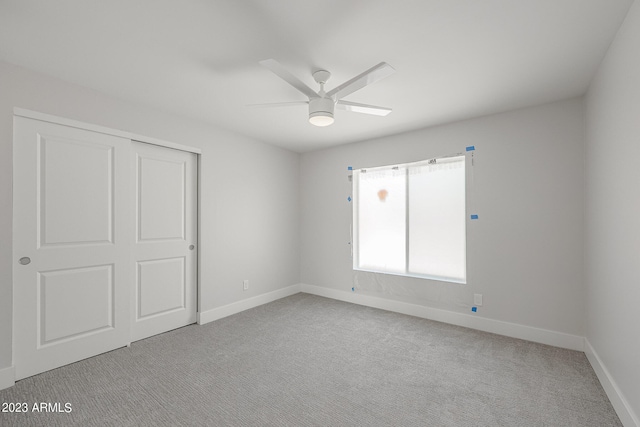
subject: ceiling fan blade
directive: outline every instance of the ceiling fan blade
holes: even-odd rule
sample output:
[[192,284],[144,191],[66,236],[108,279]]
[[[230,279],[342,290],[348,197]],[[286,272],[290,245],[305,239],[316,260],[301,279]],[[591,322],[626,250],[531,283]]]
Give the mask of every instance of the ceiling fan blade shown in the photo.
[[294,87],[305,95],[310,98],[318,97],[319,95],[304,83],[284,68],[280,63],[273,59],[269,59],[258,62],[263,66],[268,69]]
[[247,105],[247,107],[258,108],[266,108],[281,107],[285,107],[303,105],[307,105],[309,101],[296,101],[292,102],[287,102],[273,103],[255,104],[251,104]]
[[395,69],[385,62],[381,62],[375,66],[326,93],[328,96],[338,100],[368,85],[386,77],[394,73]]
[[389,108],[357,103],[345,101],[337,101],[336,107],[343,110],[374,115],[385,116],[389,114],[393,110]]

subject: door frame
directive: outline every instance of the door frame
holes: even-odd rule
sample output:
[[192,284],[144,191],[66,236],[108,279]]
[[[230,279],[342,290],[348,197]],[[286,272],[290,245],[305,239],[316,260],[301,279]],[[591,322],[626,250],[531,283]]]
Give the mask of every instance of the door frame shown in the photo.
[[[172,142],[97,125],[17,107],[13,107],[13,117],[22,117],[90,131],[129,139],[130,144],[134,141],[178,150],[195,154],[197,171],[196,178],[196,213],[197,217],[196,224],[197,229],[196,238],[197,255],[195,276],[196,280],[196,319],[199,324],[201,308],[201,273],[200,269],[201,261],[201,190],[202,164],[201,159],[202,153],[201,148]],[[16,346],[15,323],[15,301],[12,305],[12,366],[15,366],[15,350]],[[19,255],[12,243],[12,251],[13,259],[17,260]],[[135,290],[132,285],[130,290],[133,294]],[[16,284],[15,279],[13,283],[14,293]],[[132,342],[130,333],[128,345]],[[13,171],[18,166],[14,164]],[[128,243],[131,249],[132,241]],[[13,144],[17,143],[14,138]]]

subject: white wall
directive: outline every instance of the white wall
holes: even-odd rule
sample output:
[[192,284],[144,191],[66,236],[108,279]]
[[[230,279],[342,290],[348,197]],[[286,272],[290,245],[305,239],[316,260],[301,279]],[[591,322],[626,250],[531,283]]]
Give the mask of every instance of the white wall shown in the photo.
[[640,25],[640,5],[637,0],[630,9],[625,20],[591,84],[586,99],[586,218],[585,222],[586,336],[588,341],[635,415],[635,423],[640,426],[640,260]]
[[[299,155],[173,115],[123,102],[88,89],[73,85],[5,63],[0,61],[0,363],[0,370],[11,365],[12,273],[12,202],[11,191],[12,169],[12,123],[13,107],[20,107],[201,148],[202,152],[201,211],[201,310],[208,310],[299,283]],[[250,279],[250,291],[242,291],[242,279]]]
[[[582,336],[584,311],[582,275],[583,217],[583,128],[582,98],[460,122],[394,136],[303,154],[301,162],[301,230],[302,242],[301,281],[306,284],[347,291],[355,285],[356,292],[470,315],[474,293],[482,293],[485,301],[476,316]],[[352,273],[349,241],[351,206],[346,200],[350,186],[346,178],[348,165],[356,168],[415,161],[463,151],[471,144],[476,148],[472,213],[479,214],[479,221],[468,221],[468,284],[464,285],[370,273]]]

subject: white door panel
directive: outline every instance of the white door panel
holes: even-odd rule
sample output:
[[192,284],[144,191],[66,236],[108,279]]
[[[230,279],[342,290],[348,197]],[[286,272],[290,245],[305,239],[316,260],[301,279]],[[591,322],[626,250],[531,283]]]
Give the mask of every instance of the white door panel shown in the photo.
[[[114,175],[114,147],[110,145],[94,144],[84,141],[77,141],[45,135],[40,135],[38,143],[39,175],[37,192],[40,196],[39,223],[41,232],[39,238],[41,246],[68,244],[75,245],[85,243],[113,243]],[[68,161],[75,158],[82,161]],[[86,203],[91,199],[91,204]]]
[[[156,315],[165,314],[171,311],[186,309],[186,304],[185,257],[158,260],[144,261],[138,263],[138,283],[139,318],[142,319]],[[158,292],[158,283],[163,283],[166,285],[162,292]]]
[[134,195],[135,217],[135,237],[133,245],[135,290],[132,306],[133,312],[132,340],[137,340],[196,322],[197,273],[197,159],[195,154],[133,141],[136,190]]
[[[170,160],[169,158],[148,157],[144,154],[138,153],[138,188],[139,192],[138,205],[139,212],[138,219],[138,242],[165,240],[175,240],[184,241],[186,232],[186,200],[187,192],[186,183],[187,163],[184,158]],[[172,150],[164,148],[157,147],[158,150]]]
[[14,360],[17,380],[28,376],[126,345],[130,342],[129,303],[131,292],[129,271],[131,262],[130,246],[131,226],[129,219],[131,210],[128,181],[131,150],[130,140],[100,133],[21,117],[14,117],[14,270]]
[[[113,275],[114,265],[108,265],[39,272],[39,279],[37,293],[41,329],[39,332],[38,345],[42,347],[54,343],[81,335],[114,328],[114,279]],[[83,319],[81,324],[74,319]],[[68,315],[73,312],[73,316]]]

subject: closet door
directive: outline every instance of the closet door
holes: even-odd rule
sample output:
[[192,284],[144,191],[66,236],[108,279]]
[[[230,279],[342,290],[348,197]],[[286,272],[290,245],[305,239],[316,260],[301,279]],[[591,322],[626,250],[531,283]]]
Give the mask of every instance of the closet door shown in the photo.
[[130,273],[131,199],[129,187],[131,145],[128,139],[27,118],[14,117],[14,174],[13,205],[14,231],[13,242],[14,316],[13,335],[16,379],[20,379],[126,345],[130,342]]
[[132,145],[135,176],[134,204],[135,208],[135,230],[133,240],[133,256],[135,263],[133,274],[134,283],[132,341],[137,340],[196,322],[197,272],[197,159],[196,154],[133,141]]

